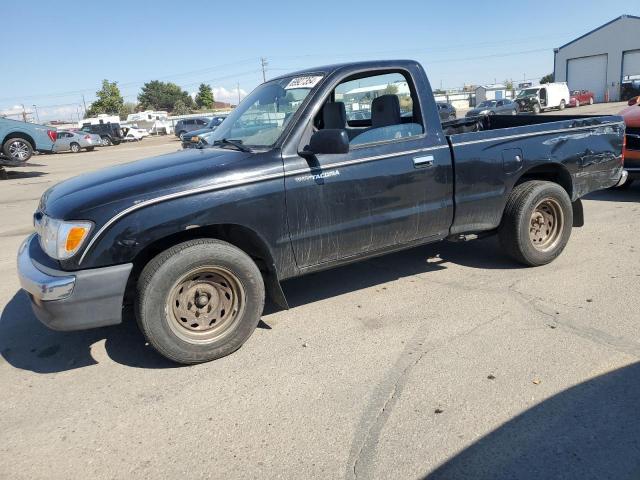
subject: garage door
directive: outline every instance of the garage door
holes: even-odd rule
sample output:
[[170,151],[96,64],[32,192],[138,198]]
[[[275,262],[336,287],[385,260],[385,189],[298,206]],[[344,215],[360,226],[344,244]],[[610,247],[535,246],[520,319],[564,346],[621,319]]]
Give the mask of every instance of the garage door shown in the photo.
[[567,73],[567,81],[570,90],[577,90],[586,89],[594,92],[595,96],[596,102],[603,102],[605,97],[605,93],[607,81],[606,77],[607,67],[607,54],[571,59],[568,60]]
[[633,51],[625,52],[623,56],[623,78],[626,76],[631,76],[640,75],[640,50],[635,50]]

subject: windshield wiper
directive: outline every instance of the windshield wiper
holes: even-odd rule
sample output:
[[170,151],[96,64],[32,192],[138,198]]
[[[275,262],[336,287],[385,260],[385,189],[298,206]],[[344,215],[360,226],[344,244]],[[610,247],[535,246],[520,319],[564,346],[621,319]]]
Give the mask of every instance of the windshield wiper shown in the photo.
[[213,142],[214,147],[215,146],[232,146],[239,150],[240,151],[250,153],[253,151],[251,149],[243,145],[242,144],[241,142],[224,138],[223,139],[217,140]]

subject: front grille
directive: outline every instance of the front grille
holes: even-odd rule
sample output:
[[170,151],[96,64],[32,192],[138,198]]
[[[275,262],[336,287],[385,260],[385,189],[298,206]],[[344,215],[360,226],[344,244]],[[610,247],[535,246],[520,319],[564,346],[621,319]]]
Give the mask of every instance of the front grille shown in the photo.
[[633,150],[640,150],[640,128],[636,127],[626,127],[626,145],[628,149]]

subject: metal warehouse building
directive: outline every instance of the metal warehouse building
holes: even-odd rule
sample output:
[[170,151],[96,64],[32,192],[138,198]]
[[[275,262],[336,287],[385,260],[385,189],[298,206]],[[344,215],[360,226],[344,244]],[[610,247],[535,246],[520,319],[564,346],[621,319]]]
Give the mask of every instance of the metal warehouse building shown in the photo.
[[554,75],[555,81],[567,81],[570,90],[584,89],[593,91],[598,102],[619,100],[622,78],[640,75],[640,17],[627,15],[623,15],[572,41],[554,50]]

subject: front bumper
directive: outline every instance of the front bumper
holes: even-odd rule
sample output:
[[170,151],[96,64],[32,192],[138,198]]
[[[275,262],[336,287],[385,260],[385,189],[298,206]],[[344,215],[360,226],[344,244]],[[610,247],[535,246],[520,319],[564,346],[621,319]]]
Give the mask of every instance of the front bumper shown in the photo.
[[22,244],[18,253],[18,273],[21,286],[29,295],[34,313],[39,320],[48,327],[55,330],[79,330],[117,324],[122,322],[122,313],[123,299],[132,264],[126,264],[94,269],[67,272],[46,267],[33,259],[33,251],[40,248],[35,235],[31,235]]

